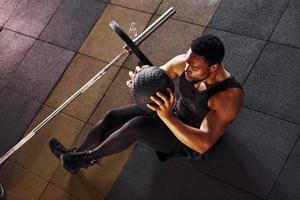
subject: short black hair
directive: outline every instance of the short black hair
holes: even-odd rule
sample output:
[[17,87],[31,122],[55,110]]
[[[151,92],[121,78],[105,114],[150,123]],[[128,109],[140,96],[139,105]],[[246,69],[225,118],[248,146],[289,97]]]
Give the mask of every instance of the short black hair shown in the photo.
[[225,50],[224,46],[221,40],[217,37],[209,34],[210,35],[206,35],[198,37],[192,41],[191,48],[192,52],[200,56],[203,56],[209,65],[217,64],[221,64],[222,61],[224,56]]

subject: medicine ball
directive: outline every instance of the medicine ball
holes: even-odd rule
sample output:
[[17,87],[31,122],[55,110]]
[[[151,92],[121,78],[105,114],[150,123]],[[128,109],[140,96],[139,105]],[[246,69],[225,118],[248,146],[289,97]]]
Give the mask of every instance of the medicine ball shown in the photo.
[[158,91],[162,92],[165,96],[169,98],[169,94],[167,90],[168,86],[173,92],[174,90],[174,83],[171,78],[167,75],[166,71],[156,66],[151,66],[143,68],[140,72],[137,73],[132,82],[131,93],[131,95],[137,105],[146,111],[152,111],[151,109],[147,107],[148,102],[150,104],[156,105],[150,98],[150,96],[157,96],[154,94]]

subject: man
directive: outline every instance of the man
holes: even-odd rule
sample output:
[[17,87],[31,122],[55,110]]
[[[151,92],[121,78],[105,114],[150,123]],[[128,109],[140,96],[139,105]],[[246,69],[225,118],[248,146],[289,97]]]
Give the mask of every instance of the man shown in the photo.
[[[156,94],[158,97],[151,96],[151,100],[157,105],[147,105],[154,113],[145,112],[136,105],[132,105],[109,111],[105,116],[91,131],[81,146],[77,149],[73,150],[67,149],[56,139],[51,139],[49,143],[51,150],[56,157],[60,159],[64,168],[72,174],[81,168],[86,168],[94,164],[98,159],[124,150],[137,141],[148,145],[156,151],[159,159],[163,161],[173,157],[182,157],[190,159],[195,159],[199,158],[212,147],[215,143],[224,133],[225,128],[236,118],[241,109],[244,95],[241,86],[230,73],[226,70],[222,64],[224,53],[224,47],[221,41],[216,37],[212,35],[207,35],[197,38],[192,42],[191,47],[186,54],[177,56],[161,67],[174,80],[178,78],[179,82],[177,90],[179,97],[177,102],[174,92],[169,89],[170,99],[159,92]],[[141,69],[137,67],[135,73],[131,72],[129,74],[132,80]],[[131,82],[127,80],[127,85],[131,88]]]

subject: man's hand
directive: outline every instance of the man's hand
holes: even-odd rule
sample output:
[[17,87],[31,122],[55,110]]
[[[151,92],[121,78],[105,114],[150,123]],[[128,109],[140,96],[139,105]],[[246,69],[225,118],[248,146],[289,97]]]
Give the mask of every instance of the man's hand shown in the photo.
[[149,98],[158,106],[147,104],[147,107],[154,111],[156,111],[158,115],[161,119],[166,118],[170,118],[168,117],[172,116],[172,108],[176,101],[176,98],[174,94],[170,88],[167,88],[170,98],[169,99],[160,92],[157,92],[156,94],[159,98],[152,96]]
[[126,44],[123,48],[127,53],[131,54],[132,52],[132,51]]
[[137,66],[136,65],[135,72],[131,71],[129,71],[129,74],[130,80],[128,80],[127,79],[126,84],[130,89],[132,86],[132,82],[136,75],[143,69],[147,67],[149,67],[149,65],[145,65],[141,67]]

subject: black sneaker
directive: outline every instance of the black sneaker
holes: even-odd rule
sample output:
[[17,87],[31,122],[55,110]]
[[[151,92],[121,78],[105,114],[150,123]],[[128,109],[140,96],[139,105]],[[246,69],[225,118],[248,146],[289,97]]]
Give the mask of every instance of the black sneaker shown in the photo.
[[70,152],[63,154],[62,154],[60,158],[63,166],[66,170],[72,174],[76,173],[79,169],[84,168],[86,169],[87,168],[97,163],[99,164],[95,158],[94,159],[90,151],[83,151],[81,152]]
[[0,182],[0,200],[6,200],[6,196],[4,188],[2,184]]
[[68,149],[63,146],[64,145],[60,143],[56,138],[53,138],[49,140],[49,147],[52,153],[59,159],[60,159],[61,155],[62,155],[69,152],[74,151],[74,149]]

